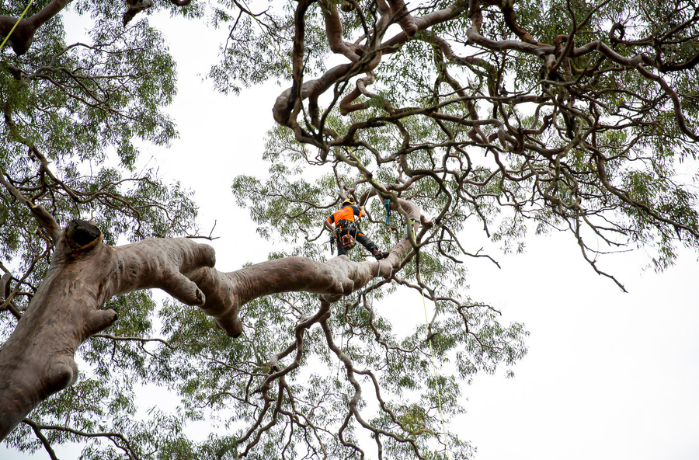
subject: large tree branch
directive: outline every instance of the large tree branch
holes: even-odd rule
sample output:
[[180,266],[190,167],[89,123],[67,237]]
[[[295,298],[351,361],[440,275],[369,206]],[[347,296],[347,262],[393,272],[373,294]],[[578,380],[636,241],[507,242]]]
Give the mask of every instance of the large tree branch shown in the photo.
[[[403,10],[402,25],[408,32],[402,31],[388,41],[378,44],[385,32],[384,25],[377,25],[369,46],[364,49],[360,60],[351,63],[335,66],[318,79],[304,82],[298,92],[298,83],[302,77],[297,75],[301,68],[301,58],[303,54],[303,39],[305,31],[296,23],[297,28],[294,41],[294,78],[292,87],[284,91],[276,100],[273,110],[274,119],[281,125],[294,128],[296,124],[295,118],[299,111],[296,105],[307,98],[315,100],[337,82],[346,80],[358,74],[373,71],[380,62],[383,54],[395,51],[413,35],[417,30],[424,30],[432,26],[453,19],[464,10],[455,4],[448,7],[417,18],[408,15],[403,2],[397,1],[391,6]],[[333,31],[334,37],[341,28],[339,22],[331,27],[328,21],[335,21],[335,16],[326,14],[326,27]],[[344,49],[339,42],[341,36],[331,40],[331,48],[335,47],[332,51],[346,53]],[[347,103],[357,98],[352,96]]]
[[[73,221],[60,235],[49,271],[15,330],[0,349],[0,375],[7,376],[0,383],[0,441],[41,401],[75,382],[78,370],[74,360],[75,351],[86,339],[110,326],[118,317],[113,310],[99,309],[112,296],[142,289],[160,288],[185,304],[202,307],[229,336],[237,337],[244,329],[238,317],[240,307],[255,298],[282,292],[301,291],[321,294],[326,301],[335,301],[363,287],[375,276],[389,277],[400,268],[403,254],[412,246],[408,239],[402,239],[393,249],[388,257],[380,262],[354,262],[344,255],[323,263],[302,257],[292,257],[264,262],[229,273],[223,273],[214,269],[216,255],[210,246],[196,243],[189,239],[149,239],[133,244],[114,248],[103,243],[101,231],[89,222]],[[395,200],[401,212],[415,219],[422,218],[418,207],[404,200]]]
[[418,29],[415,19],[409,12],[406,5],[403,0],[388,0],[388,3],[392,11],[394,18],[406,35],[410,37],[414,36]]
[[[432,26],[446,22],[459,16],[464,10],[462,5],[455,3],[441,10],[435,11],[426,15],[412,18],[418,31],[425,30]],[[412,36],[407,32],[403,31],[382,43],[380,49],[386,54],[397,51],[401,45],[410,40]]]
[[370,72],[377,66],[381,58],[381,54],[376,54],[371,61],[365,62],[364,58],[355,64],[344,64],[336,66],[331,69],[318,79],[313,80],[309,80],[303,83],[300,96],[300,100],[293,97],[294,93],[294,87],[285,90],[277,99],[273,108],[273,114],[275,121],[284,126],[293,127],[296,122],[295,117],[298,113],[290,102],[294,100],[298,102],[302,101],[308,98],[315,100],[337,82],[346,79],[363,72]]
[[[22,19],[12,33],[8,40],[16,54],[21,55],[25,54],[31,46],[35,32],[45,23],[61,11],[66,6],[73,0],[53,0],[39,12],[28,18]],[[0,36],[7,36],[14,25],[17,21],[17,18],[10,16],[0,16]]]
[[342,54],[352,62],[357,62],[361,57],[356,53],[359,47],[343,40],[343,29],[336,4],[327,0],[322,0],[319,3],[323,12],[327,38],[330,49],[335,53]]
[[535,45],[546,45],[541,43],[534,39],[529,32],[518,24],[516,20],[516,16],[513,7],[515,0],[485,0],[485,3],[499,7],[503,14],[505,22],[509,29],[523,41]]

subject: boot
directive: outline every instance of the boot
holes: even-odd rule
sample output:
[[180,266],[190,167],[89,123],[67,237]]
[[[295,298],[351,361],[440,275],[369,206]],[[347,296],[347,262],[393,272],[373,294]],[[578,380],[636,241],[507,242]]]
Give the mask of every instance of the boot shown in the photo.
[[374,256],[377,261],[380,260],[385,259],[391,253],[386,252],[382,252],[377,249],[379,248],[375,248],[372,252],[373,258]]

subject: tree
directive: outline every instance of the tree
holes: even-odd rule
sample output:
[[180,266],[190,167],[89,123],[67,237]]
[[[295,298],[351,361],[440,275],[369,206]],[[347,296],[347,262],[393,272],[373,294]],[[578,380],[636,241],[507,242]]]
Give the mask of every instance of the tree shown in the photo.
[[[360,431],[368,431],[380,458],[425,458],[469,455],[471,447],[454,433],[442,436],[441,418],[460,412],[461,383],[475,373],[513,364],[526,353],[522,324],[501,325],[493,308],[462,295],[464,257],[490,257],[474,251],[459,237],[473,220],[508,250],[519,250],[529,226],[537,233],[570,230],[593,269],[624,287],[598,264],[601,253],[639,246],[656,251],[650,262],[661,271],[673,262],[678,243],[696,249],[699,239],[696,192],[673,176],[678,162],[697,158],[697,11],[692,1],[634,7],[620,1],[467,2],[406,5],[401,1],[298,2],[264,10],[231,1],[210,7],[184,2],[129,2],[128,12],[119,3],[75,4],[75,11],[96,17],[92,44],[62,44],[60,11],[70,2],[54,1],[35,4],[10,40],[14,55],[4,50],[0,79],[4,117],[0,158],[3,204],[3,345],[0,351],[0,406],[2,434],[21,449],[82,438],[107,440],[87,445],[85,457],[163,457],[362,456],[367,447]],[[175,92],[175,75],[163,39],[142,16],[160,8],[229,29],[221,63],[208,74],[220,91],[234,91],[269,78],[292,81],[273,108],[278,126],[270,135],[265,156],[271,163],[269,181],[238,175],[232,189],[241,206],[248,206],[264,237],[289,242],[289,251],[271,254],[270,261],[228,273],[217,272],[211,248],[177,236],[193,233],[196,208],[187,192],[162,182],[154,171],[137,173],[138,139],[165,146],[176,135],[173,124],[161,111]],[[325,257],[319,224],[344,197],[369,205],[373,232],[392,253],[385,263]],[[371,305],[398,289],[422,291],[437,307],[433,319],[404,338]],[[134,382],[165,384],[185,397],[181,414],[153,414],[150,422],[132,422]],[[220,420],[227,432],[194,444],[181,430],[185,422],[206,417]],[[0,30],[5,36],[25,8],[13,1],[0,18]],[[143,290],[159,286],[179,301],[157,306]],[[398,234],[380,230],[384,203],[390,207]],[[75,352],[92,371],[76,382]],[[327,70],[327,49],[349,61]],[[361,390],[363,377],[376,396],[367,408]],[[156,315],[167,320],[159,330],[153,323]],[[432,374],[431,358],[439,365],[439,374]],[[121,238],[134,244],[115,247]]]

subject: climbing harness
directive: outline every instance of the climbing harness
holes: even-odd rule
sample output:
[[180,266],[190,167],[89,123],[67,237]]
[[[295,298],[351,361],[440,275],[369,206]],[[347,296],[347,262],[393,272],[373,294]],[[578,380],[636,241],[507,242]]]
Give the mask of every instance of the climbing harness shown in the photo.
[[31,0],[30,2],[20,17],[14,25],[8,34],[0,45],[0,50],[2,49],[9,38],[19,23],[21,21],[31,5],[32,5],[34,0]]
[[333,236],[339,248],[340,246],[347,251],[348,251],[355,247],[356,243],[356,238],[359,231],[358,227],[353,221],[341,220],[337,222],[335,231],[333,232]]

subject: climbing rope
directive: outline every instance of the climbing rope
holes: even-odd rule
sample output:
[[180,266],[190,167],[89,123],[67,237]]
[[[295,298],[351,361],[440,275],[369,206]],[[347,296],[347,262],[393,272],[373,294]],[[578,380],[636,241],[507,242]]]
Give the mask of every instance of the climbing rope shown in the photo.
[[[443,427],[444,441],[446,447],[448,460],[451,460],[446,431],[446,427],[442,410],[440,386],[437,377],[434,355],[431,339],[429,340],[433,371],[437,388],[438,402],[440,415]],[[294,73],[293,72],[286,59],[281,53],[274,42],[261,24],[257,17],[252,15],[263,33],[268,39],[271,45],[285,64],[290,73]],[[387,213],[386,224],[389,229],[393,229],[390,225],[390,199],[385,199],[384,204]],[[350,147],[346,147],[351,155],[360,166],[366,169],[364,165]],[[426,325],[429,329],[425,299],[423,290],[422,294],[425,313]],[[408,234],[408,226],[414,222],[418,222],[416,218],[411,218],[406,225],[405,238]],[[368,286],[365,286],[363,292],[364,293],[365,307],[367,306],[367,300]],[[329,126],[337,135],[337,132],[328,119]],[[378,263],[377,278],[380,274],[380,261]],[[369,311],[373,314],[373,306],[369,303]],[[358,294],[357,303],[358,308],[360,303],[360,297]],[[418,280],[420,279],[419,268],[419,263],[417,272]],[[249,9],[245,0],[241,1]],[[379,282],[375,281],[374,285]],[[351,254],[349,256],[351,261]]]
[[31,0],[30,2],[20,17],[14,25],[8,34],[0,45],[0,50],[3,50],[2,49],[9,38],[19,23],[21,21],[31,5],[32,5],[34,0]]
[[[428,337],[433,373],[435,380],[435,384],[437,389],[438,405],[441,420],[443,429],[444,441],[448,459],[451,460],[444,417],[442,408],[441,393],[436,367],[434,353],[432,343],[432,337]],[[429,330],[429,324],[424,291],[425,287],[421,289],[426,326],[426,335]],[[420,273],[419,258],[419,251],[416,260],[416,270],[418,282],[422,284]]]
[[420,221],[418,219],[411,217],[410,217],[408,223],[407,221],[404,235],[404,238],[408,238],[409,232],[409,226],[412,224],[417,223]]

